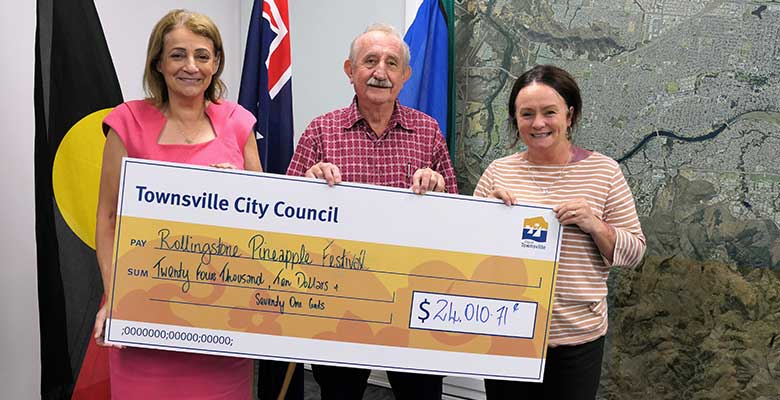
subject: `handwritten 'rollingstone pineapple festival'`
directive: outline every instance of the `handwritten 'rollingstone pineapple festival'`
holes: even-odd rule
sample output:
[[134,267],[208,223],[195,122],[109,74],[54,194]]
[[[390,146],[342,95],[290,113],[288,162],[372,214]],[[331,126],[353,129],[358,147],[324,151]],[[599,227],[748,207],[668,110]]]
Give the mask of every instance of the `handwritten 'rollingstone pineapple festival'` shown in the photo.
[[[171,231],[167,228],[163,228],[158,231],[160,242],[158,249],[201,254],[195,274],[198,281],[216,281],[218,276],[224,283],[253,284],[261,284],[265,281],[262,276],[262,272],[257,275],[231,273],[227,261],[218,275],[200,268],[211,264],[211,256],[223,256],[233,258],[247,258],[252,260],[277,262],[285,264],[282,269],[292,268],[296,265],[315,265],[331,268],[366,270],[366,261],[367,253],[365,249],[361,249],[354,253],[342,248],[340,252],[332,253],[334,241],[330,239],[322,250],[321,264],[315,264],[305,244],[301,244],[299,250],[293,250],[282,248],[278,249],[267,247],[266,238],[261,234],[254,234],[248,241],[248,245],[251,251],[249,256],[244,256],[237,245],[223,242],[221,237],[211,241],[200,242],[193,239],[191,235],[185,234],[172,237]],[[165,263],[167,256],[162,256],[152,267],[157,277],[183,279],[182,292],[188,292],[190,284],[190,278],[189,269],[184,267],[181,261],[176,265]]]

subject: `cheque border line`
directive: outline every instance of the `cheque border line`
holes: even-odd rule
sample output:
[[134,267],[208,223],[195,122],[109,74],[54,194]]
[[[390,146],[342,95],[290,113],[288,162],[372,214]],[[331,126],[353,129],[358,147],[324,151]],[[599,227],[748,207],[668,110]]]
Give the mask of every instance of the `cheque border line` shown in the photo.
[[117,218],[114,238],[113,265],[110,299],[106,299],[110,304],[107,317],[104,323],[104,340],[111,342],[111,329],[114,318],[113,317],[116,281],[119,255],[119,248],[120,244],[118,240],[120,236],[123,214],[125,183],[125,179],[127,171],[127,164],[131,161],[126,157],[122,159],[120,181],[119,183],[120,193],[118,193],[117,212],[116,214]]
[[[516,381],[527,381],[538,380],[540,376],[526,375],[510,375],[494,373],[478,373],[472,372],[468,369],[459,369],[455,367],[444,369],[407,367],[366,362],[335,362],[322,358],[308,356],[281,356],[275,353],[266,352],[221,350],[210,348],[200,347],[182,346],[164,343],[151,343],[142,341],[120,340],[111,340],[115,343],[121,343],[155,349],[170,349],[181,350],[203,354],[240,356],[281,361],[289,361],[307,363],[324,364],[338,366],[349,366],[363,368],[387,370],[405,372],[430,373],[444,375],[455,375],[480,379],[484,378],[493,379],[506,379]],[[224,331],[225,334],[235,333],[230,331]],[[199,330],[209,328],[193,328]],[[370,345],[374,347],[383,345]],[[322,339],[309,339],[313,340],[324,340]]]

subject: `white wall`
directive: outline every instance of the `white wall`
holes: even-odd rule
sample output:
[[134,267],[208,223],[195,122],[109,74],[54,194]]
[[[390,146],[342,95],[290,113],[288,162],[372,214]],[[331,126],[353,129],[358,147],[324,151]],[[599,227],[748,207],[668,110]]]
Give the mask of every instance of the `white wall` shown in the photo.
[[247,32],[242,26],[241,4],[241,0],[137,0],[131,1],[95,0],[109,47],[125,100],[143,98],[142,79],[145,61],[147,41],[154,24],[171,9],[182,8],[202,13],[209,16],[220,29],[226,54],[225,67],[222,77],[228,87],[228,99],[235,101],[238,96],[243,55],[243,42]]
[[297,138],[313,118],[328,111],[350,105],[354,92],[343,70],[343,62],[348,56],[350,43],[354,37],[363,32],[368,25],[378,22],[391,24],[403,32],[404,26],[404,0],[350,0],[330,1],[308,0],[291,0],[290,5],[291,48],[293,75],[293,96],[294,128]]
[[0,97],[0,125],[2,129],[3,144],[0,148],[0,181],[2,197],[0,204],[0,253],[3,259],[0,283],[0,376],[0,397],[10,399],[29,399],[39,397],[40,365],[34,222],[34,172],[33,168],[34,126],[33,92],[34,66],[35,1],[0,0],[0,36],[5,57],[0,65],[3,93]]

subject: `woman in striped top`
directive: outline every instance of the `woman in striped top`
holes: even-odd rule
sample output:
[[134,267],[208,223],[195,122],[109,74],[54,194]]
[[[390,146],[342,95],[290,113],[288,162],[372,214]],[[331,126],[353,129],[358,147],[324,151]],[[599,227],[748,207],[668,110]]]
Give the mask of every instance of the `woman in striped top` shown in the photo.
[[598,388],[605,335],[607,331],[607,279],[611,266],[635,267],[640,262],[646,246],[635,208],[633,197],[619,166],[615,161],[597,152],[585,150],[572,144],[570,133],[581,115],[582,103],[579,89],[572,75],[559,68],[544,65],[535,67],[519,76],[512,89],[508,106],[510,122],[528,150],[493,161],[483,174],[474,192],[474,196],[499,198],[509,206],[518,200],[552,206],[557,218],[564,227],[544,380],[542,384],[485,380],[487,399],[532,398],[565,399],[594,399]]

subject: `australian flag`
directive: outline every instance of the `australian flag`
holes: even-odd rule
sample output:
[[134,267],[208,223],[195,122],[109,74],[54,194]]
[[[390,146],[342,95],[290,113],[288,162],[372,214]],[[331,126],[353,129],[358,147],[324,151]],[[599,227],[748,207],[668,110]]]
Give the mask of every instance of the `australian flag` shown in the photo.
[[287,0],[255,0],[252,12],[248,35],[239,96],[239,103],[257,117],[256,136],[264,172],[285,174],[293,152],[293,125],[290,38]]

